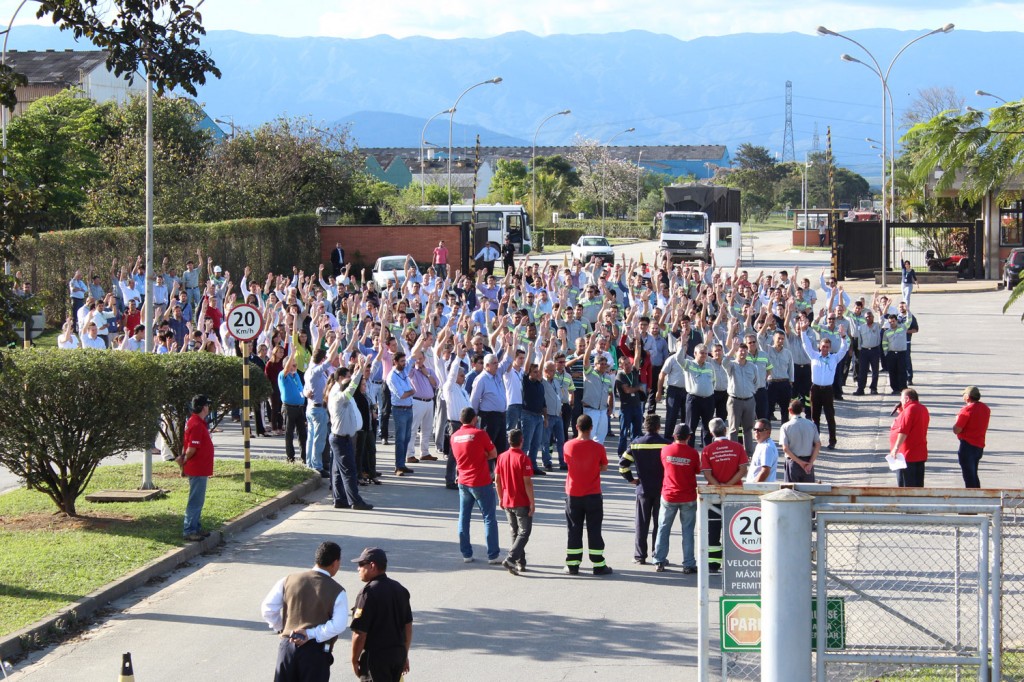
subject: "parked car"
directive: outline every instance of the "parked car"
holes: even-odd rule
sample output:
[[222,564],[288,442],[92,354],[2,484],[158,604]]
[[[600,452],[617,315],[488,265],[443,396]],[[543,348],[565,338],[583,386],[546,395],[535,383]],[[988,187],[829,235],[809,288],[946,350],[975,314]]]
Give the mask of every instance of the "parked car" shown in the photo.
[[615,255],[611,245],[605,237],[592,235],[585,235],[580,237],[576,243],[571,246],[571,253],[572,257],[585,263],[590,261],[594,257],[600,257],[604,263],[614,263]]
[[1020,280],[1021,273],[1024,268],[1024,248],[1013,248],[1004,263],[1003,272],[1003,278],[1007,289],[1011,289],[1017,286]]
[[410,255],[405,256],[385,256],[378,259],[375,264],[372,271],[372,278],[378,288],[382,289],[386,288],[388,282],[397,277],[399,284],[404,284],[406,277],[405,273],[406,268],[410,266],[419,270],[418,265]]

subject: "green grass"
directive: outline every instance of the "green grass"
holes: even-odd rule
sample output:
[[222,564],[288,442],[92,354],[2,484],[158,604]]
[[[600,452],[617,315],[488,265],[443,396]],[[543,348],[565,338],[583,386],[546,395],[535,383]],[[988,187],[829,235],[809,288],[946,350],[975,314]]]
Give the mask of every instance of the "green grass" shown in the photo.
[[[42,493],[21,489],[0,496],[0,635],[6,635],[26,626],[183,544],[182,519],[188,491],[188,480],[180,477],[176,463],[154,463],[154,483],[169,493],[163,498],[148,502],[93,504],[80,497],[77,506],[79,518],[73,520],[56,513],[54,503]],[[214,530],[248,510],[311,477],[307,469],[283,463],[261,460],[253,461],[251,494],[243,493],[243,462],[218,461],[209,482],[202,520],[204,528]],[[99,467],[87,492],[103,489],[137,489],[141,480],[141,463]]]
[[742,231],[747,232],[775,231],[782,230],[791,230],[793,227],[793,222],[786,219],[785,215],[781,214],[773,214],[767,218],[765,222],[755,222],[751,221],[742,224]]

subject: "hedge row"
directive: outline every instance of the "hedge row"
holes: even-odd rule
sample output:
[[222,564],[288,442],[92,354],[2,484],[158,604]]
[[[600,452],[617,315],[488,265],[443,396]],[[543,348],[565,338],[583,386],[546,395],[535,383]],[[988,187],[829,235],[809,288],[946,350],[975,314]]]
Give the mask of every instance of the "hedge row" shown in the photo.
[[[154,226],[154,267],[158,268],[165,256],[180,273],[189,257],[195,260],[196,249],[201,249],[204,259],[208,256],[231,273],[233,281],[240,282],[245,265],[249,265],[262,281],[267,272],[286,273],[296,266],[308,272],[314,271],[319,261],[320,243],[317,218],[311,214],[278,218],[244,219],[202,224],[175,224]],[[145,231],[143,227],[94,228],[42,233],[38,239],[23,239],[18,242],[19,269],[41,297],[48,321],[59,324],[69,312],[68,283],[77,268],[86,277],[91,266],[101,277],[104,289],[109,292],[111,288],[109,273],[113,257],[130,269],[137,257],[145,254]],[[205,270],[207,264],[196,264]]]
[[[534,231],[543,238],[543,243],[548,246],[567,245],[574,244],[582,235],[598,235],[602,233],[602,228],[600,219],[568,220],[559,220],[558,227],[551,227]],[[607,220],[604,226],[604,234],[610,238],[633,238],[645,240],[654,238],[658,235],[652,235],[652,227],[648,224],[629,221]]]

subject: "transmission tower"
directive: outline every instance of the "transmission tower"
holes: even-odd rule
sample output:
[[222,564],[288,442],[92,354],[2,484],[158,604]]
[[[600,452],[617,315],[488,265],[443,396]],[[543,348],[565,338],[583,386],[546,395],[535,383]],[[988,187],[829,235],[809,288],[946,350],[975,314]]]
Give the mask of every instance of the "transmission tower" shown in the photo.
[[811,149],[812,153],[820,153],[820,140],[818,130],[818,125],[815,121],[812,142],[812,147]]
[[785,112],[785,128],[783,144],[783,163],[796,160],[795,156],[794,139],[792,121],[793,116],[792,111],[792,81],[786,81]]

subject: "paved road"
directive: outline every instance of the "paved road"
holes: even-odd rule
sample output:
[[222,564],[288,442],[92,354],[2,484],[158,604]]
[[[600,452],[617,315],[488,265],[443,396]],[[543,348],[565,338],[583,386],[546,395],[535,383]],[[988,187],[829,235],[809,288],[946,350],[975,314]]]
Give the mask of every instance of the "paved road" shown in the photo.
[[[695,580],[676,571],[660,574],[631,564],[633,496],[614,473],[605,475],[607,557],[617,574],[607,578],[561,576],[565,532],[560,503],[563,478],[558,472],[538,481],[538,519],[529,549],[531,573],[518,578],[482,563],[461,564],[456,542],[456,493],[443,489],[441,464],[421,465],[410,479],[385,478],[386,485],[365,490],[376,511],[365,513],[331,509],[324,490],[302,505],[233,539],[218,552],[121,601],[107,620],[74,641],[34,655],[18,666],[17,680],[109,680],[125,650],[133,653],[139,680],[266,679],[273,664],[275,641],[258,620],[258,601],[278,576],[310,565],[314,546],[324,537],[340,541],[347,561],[364,546],[378,543],[390,552],[393,576],[410,587],[417,621],[410,679],[544,680],[629,679],[695,679],[697,599]],[[949,430],[965,384],[978,384],[994,413],[980,479],[988,487],[1021,487],[1024,482],[1016,417],[1024,410],[1024,393],[1019,388],[1024,362],[1015,350],[1022,331],[1017,315],[1001,315],[1004,292],[922,296],[915,300],[922,328],[914,344],[915,382],[932,415],[928,485],[961,486],[954,437]],[[839,450],[823,455],[818,474],[824,482],[891,485],[893,477],[882,463],[893,397],[869,396],[839,403]],[[351,593],[360,588],[350,563],[338,578]],[[261,452],[280,457],[280,439],[256,441]],[[237,452],[238,430],[229,426],[220,438],[222,455],[233,438]],[[335,673],[339,680],[348,677],[342,648]],[[478,519],[472,528],[479,557],[483,530]],[[678,536],[674,537],[671,560],[680,561]]]

